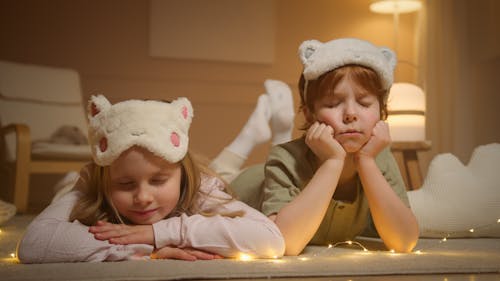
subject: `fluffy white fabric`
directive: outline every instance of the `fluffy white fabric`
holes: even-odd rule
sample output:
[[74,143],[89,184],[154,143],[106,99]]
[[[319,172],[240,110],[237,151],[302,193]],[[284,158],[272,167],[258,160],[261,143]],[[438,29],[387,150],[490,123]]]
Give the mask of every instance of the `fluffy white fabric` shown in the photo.
[[374,70],[378,74],[382,81],[384,89],[389,89],[393,82],[393,73],[397,61],[395,53],[390,49],[383,47],[378,47],[366,41],[354,38],[342,38],[323,43],[316,40],[308,40],[303,42],[299,48],[299,56],[304,66],[303,74],[306,80],[314,80],[323,74],[327,72],[346,65],[352,64],[364,66]]
[[[408,192],[410,203],[419,223],[421,237],[434,237],[438,238],[449,237],[500,237],[500,223],[496,223],[500,216],[500,171],[498,167],[500,160],[500,143],[494,143],[488,145],[480,146],[475,149],[469,163],[465,166],[453,155],[448,153],[437,155],[430,164],[427,176],[422,187],[417,190]],[[475,229],[471,233],[469,229]]]
[[144,147],[156,155],[170,162],[175,163],[182,159],[187,152],[188,144],[188,132],[193,115],[193,111],[190,101],[186,98],[179,98],[170,103],[150,100],[128,100],[112,105],[103,95],[92,96],[89,102],[88,116],[89,120],[89,141],[91,146],[93,159],[98,165],[105,166],[110,165],[121,153],[134,145]]

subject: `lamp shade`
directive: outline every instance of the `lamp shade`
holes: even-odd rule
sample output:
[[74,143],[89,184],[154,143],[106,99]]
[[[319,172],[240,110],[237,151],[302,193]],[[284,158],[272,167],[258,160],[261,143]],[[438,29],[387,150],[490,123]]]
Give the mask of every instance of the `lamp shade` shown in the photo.
[[414,12],[421,9],[422,4],[420,0],[374,0],[370,5],[370,11],[377,13],[390,14],[397,13],[407,13]]
[[390,90],[388,101],[388,116],[387,120],[390,128],[391,137],[393,141],[420,141],[425,140],[425,95],[422,89],[416,85],[409,83],[394,83]]

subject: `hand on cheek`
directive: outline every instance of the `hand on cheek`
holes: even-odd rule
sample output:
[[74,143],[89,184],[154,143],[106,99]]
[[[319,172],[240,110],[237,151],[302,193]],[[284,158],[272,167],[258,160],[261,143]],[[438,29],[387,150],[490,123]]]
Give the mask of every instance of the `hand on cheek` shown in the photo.
[[334,137],[334,131],[332,127],[323,123],[316,122],[311,125],[306,134],[306,143],[309,147],[320,160],[321,163],[329,159],[344,160],[346,153],[342,146],[340,144]]
[[358,157],[369,157],[374,158],[386,147],[390,144],[391,140],[390,136],[389,127],[387,123],[381,120],[375,124],[375,125],[372,131],[372,134],[368,142],[364,144],[362,148],[358,152]]

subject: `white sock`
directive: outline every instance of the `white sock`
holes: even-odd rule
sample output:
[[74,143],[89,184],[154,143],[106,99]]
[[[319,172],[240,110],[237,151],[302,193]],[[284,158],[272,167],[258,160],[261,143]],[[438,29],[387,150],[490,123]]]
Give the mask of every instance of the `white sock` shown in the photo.
[[274,145],[284,143],[290,141],[292,137],[292,133],[294,122],[294,115],[295,117],[293,99],[291,90],[287,84],[278,80],[267,80],[263,83],[270,101],[272,114],[271,117],[270,124],[273,136],[272,137],[272,144]]
[[256,145],[266,142],[271,138],[271,130],[269,126],[269,121],[271,117],[271,110],[268,96],[264,94],[259,96],[256,107],[237,137],[233,141],[227,148],[230,151],[246,159],[247,159],[250,153]]

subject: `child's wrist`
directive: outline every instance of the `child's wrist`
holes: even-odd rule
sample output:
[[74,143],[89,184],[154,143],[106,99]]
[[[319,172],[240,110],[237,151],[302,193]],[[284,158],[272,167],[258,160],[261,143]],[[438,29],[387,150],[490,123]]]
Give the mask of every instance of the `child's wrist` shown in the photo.
[[375,162],[375,157],[371,156],[372,155],[357,153],[354,157],[355,163],[357,167],[373,162]]

